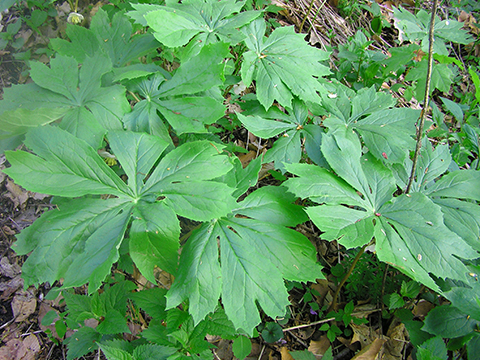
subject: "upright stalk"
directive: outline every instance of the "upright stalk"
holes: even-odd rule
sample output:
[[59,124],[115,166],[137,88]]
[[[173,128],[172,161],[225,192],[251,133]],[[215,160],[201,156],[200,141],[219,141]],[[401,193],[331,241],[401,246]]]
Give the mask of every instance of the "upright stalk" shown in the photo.
[[363,254],[366,248],[371,243],[366,243],[360,250],[357,254],[352,263],[348,271],[344,276],[339,285],[338,285],[334,295],[333,294],[333,298],[332,302],[327,310],[327,314],[331,311],[336,309],[338,298],[338,297],[343,286],[349,278],[360,258]]
[[411,172],[405,191],[406,194],[408,194],[410,190],[412,183],[414,179],[423,136],[426,113],[428,110],[430,87],[432,69],[433,61],[433,52],[434,32],[435,18],[437,7],[438,0],[433,0],[433,4],[430,24],[429,35],[429,43],[428,62],[426,82],[425,95],[424,106],[421,112],[419,122],[417,125],[416,141],[416,145]]
[[314,3],[314,0],[312,0],[310,3],[309,7],[302,21],[299,29],[299,33],[301,33],[302,30],[306,20],[308,17],[308,16],[310,13]]

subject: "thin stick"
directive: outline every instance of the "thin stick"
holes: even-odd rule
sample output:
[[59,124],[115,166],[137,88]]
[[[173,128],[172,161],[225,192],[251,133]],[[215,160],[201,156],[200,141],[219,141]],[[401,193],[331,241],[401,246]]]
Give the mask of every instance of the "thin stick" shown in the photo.
[[419,123],[417,129],[417,133],[415,153],[414,154],[411,172],[406,189],[405,190],[405,194],[408,194],[411,188],[414,179],[419,155],[420,151],[424,128],[426,113],[428,111],[429,97],[431,77],[432,72],[433,58],[434,27],[435,23],[435,18],[438,0],[433,0],[433,4],[430,24],[429,35],[429,43],[428,64],[427,73],[425,94],[424,107],[421,112]]
[[311,25],[307,32],[308,34],[313,27],[314,25],[314,23],[320,11],[323,7],[325,4],[327,0],[324,0],[320,5],[315,14],[312,20],[311,21],[309,20]]
[[261,350],[260,354],[258,358],[258,360],[260,360],[263,355],[263,354],[265,350],[265,346],[264,344]]
[[[283,332],[286,332],[298,329],[305,328],[325,323],[330,322],[336,320],[334,319],[336,318],[333,317],[329,318],[313,322],[312,323],[295,326],[283,329]],[[357,313],[352,313],[351,316],[360,315],[365,315],[365,312],[355,312]],[[379,309],[375,309],[377,310],[369,310],[369,314],[370,313],[382,311]]]
[[327,314],[328,313],[336,308],[337,303],[337,299],[339,295],[340,291],[353,271],[357,263],[364,252],[366,248],[370,243],[366,243],[360,250],[354,259],[349,269],[338,286],[333,297],[333,299],[331,304],[327,310]]

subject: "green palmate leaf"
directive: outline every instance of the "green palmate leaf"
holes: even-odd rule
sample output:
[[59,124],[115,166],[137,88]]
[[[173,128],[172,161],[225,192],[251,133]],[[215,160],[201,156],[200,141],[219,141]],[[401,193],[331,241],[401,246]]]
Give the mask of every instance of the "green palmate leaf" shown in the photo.
[[[220,1],[206,0],[190,0],[188,1],[167,1],[166,6],[147,7],[148,11],[143,11],[141,6],[133,5],[136,10],[133,15],[138,18],[140,14],[144,16],[147,25],[154,29],[154,36],[161,42],[169,47],[179,47],[185,45],[194,37],[187,52],[191,55],[197,53],[205,45],[216,42],[239,43],[245,36],[238,30],[263,14],[258,11],[248,11],[239,13],[246,1],[224,0]],[[169,26],[165,27],[166,22]]]
[[376,249],[379,259],[393,264],[414,279],[421,282],[433,289],[439,288],[428,274],[431,273],[441,278],[466,279],[467,268],[454,255],[467,259],[475,258],[477,253],[467,246],[463,240],[445,226],[443,220],[443,215],[440,208],[424,195],[420,193],[414,193],[408,196],[403,195],[387,203],[380,209],[381,215],[375,229],[375,235],[377,243]]
[[[32,129],[27,135],[25,145],[34,151],[37,156],[27,152],[7,152],[7,157],[12,167],[4,171],[19,184],[32,191],[61,196],[71,197],[82,196],[88,194],[109,194],[123,197],[132,195],[131,190],[125,184],[105,163],[98,155],[96,151],[83,141],[58,128],[50,126]],[[60,157],[64,161],[57,161]]]
[[[38,156],[25,152],[8,152],[7,157],[12,165],[6,172],[22,185],[46,193],[75,197],[87,194],[108,194],[117,196],[106,200],[87,198],[58,201],[59,211],[49,212],[19,235],[17,252],[24,254],[33,250],[23,273],[26,283],[31,284],[47,281],[52,282],[64,277],[64,287],[79,286],[90,281],[89,291],[95,291],[110,271],[111,265],[119,259],[119,248],[132,215],[133,220],[130,232],[130,253],[142,273],[153,282],[153,270],[155,266],[174,272],[178,259],[178,239],[180,230],[176,214],[192,217],[197,220],[207,220],[226,215],[235,204],[230,194],[233,190],[223,184],[207,180],[223,176],[232,169],[226,157],[218,154],[218,148],[207,142],[192,142],[174,150],[162,159],[155,171],[151,169],[166,147],[166,143],[151,135],[134,133],[112,132],[109,138],[112,150],[118,153],[117,157],[129,178],[128,186],[106,165],[96,151],[81,140],[58,128],[43,127],[30,130],[26,143]],[[57,258],[55,264],[50,264],[50,256],[53,252]],[[151,173],[146,185],[143,180]],[[125,144],[130,144],[129,152],[125,149]]]
[[414,279],[434,289],[439,289],[429,273],[442,278],[466,279],[467,268],[456,256],[466,259],[476,258],[476,252],[467,246],[463,240],[445,226],[442,209],[424,194],[416,193],[393,198],[396,189],[394,177],[390,170],[372,156],[367,155],[360,158],[361,152],[359,139],[349,131],[339,129],[332,134],[328,134],[323,138],[322,151],[331,166],[346,182],[339,180],[333,181],[334,175],[322,169],[318,169],[310,165],[289,165],[286,169],[301,177],[290,179],[285,183],[290,191],[302,197],[308,197],[314,201],[325,205],[309,207],[307,213],[315,224],[324,232],[323,237],[329,240],[337,239],[345,247],[357,247],[368,243],[375,237],[377,254],[380,260],[387,262],[398,268]]
[[390,108],[396,104],[394,98],[387,93],[377,93],[374,87],[360,90],[353,98],[345,93],[344,89],[339,87],[335,97],[323,96],[322,107],[329,116],[323,124],[333,130],[345,126],[358,132],[372,154],[379,159],[388,163],[402,163],[406,158],[407,153],[406,149],[413,149],[415,145],[413,138],[415,125],[420,112],[411,109],[399,108]]
[[51,45],[59,54],[73,57],[79,62],[84,62],[87,57],[93,57],[99,52],[104,53],[110,60],[114,67],[120,67],[125,65],[131,61],[138,61],[138,58],[159,46],[158,43],[151,34],[143,34],[132,37],[132,25],[124,13],[120,12],[116,12],[111,21],[104,10],[100,8],[92,19],[89,29],[79,26],[67,24],[66,34],[71,41],[64,40],[59,38],[51,39]]
[[[249,51],[244,54],[244,61],[241,68],[242,81],[249,87],[253,79],[256,81],[257,97],[266,110],[271,106],[274,100],[287,107],[292,107],[293,94],[297,96],[304,101],[319,101],[316,91],[323,92],[323,88],[315,77],[321,77],[330,73],[328,68],[318,62],[328,59],[328,53],[309,46],[300,34],[296,34],[293,27],[282,27],[275,29],[268,38],[264,38],[266,27],[264,19],[260,19],[253,22],[243,30],[247,37],[245,41]],[[290,71],[295,68],[295,72]]]
[[[315,261],[314,250],[308,240],[300,234],[282,225],[287,224],[292,225],[304,219],[295,215],[282,219],[280,208],[284,213],[299,212],[298,206],[280,202],[275,204],[274,199],[281,194],[267,188],[258,194],[253,193],[235,210],[234,214],[253,217],[249,219],[237,217],[222,218],[210,223],[204,224],[188,241],[182,252],[179,269],[176,280],[167,296],[167,307],[174,307],[188,297],[190,302],[189,310],[195,322],[199,321],[215,309],[221,291],[225,312],[236,328],[240,328],[250,334],[260,320],[257,308],[257,302],[270,317],[282,316],[289,299],[282,278],[298,281],[322,277],[320,266]],[[261,219],[254,219],[259,212],[254,209],[255,205],[264,210]],[[220,266],[218,258],[217,237],[220,237]],[[271,274],[267,280],[263,274]]]
[[130,233],[130,239],[129,243],[130,251],[130,255],[142,274],[151,282],[155,284],[155,278],[153,274],[154,266],[158,266],[168,272],[173,274],[177,268],[180,230],[180,225],[178,220],[174,211],[163,202],[159,203],[139,203],[133,214],[134,219]]
[[[326,170],[310,165],[288,165],[287,170],[301,177],[289,179],[285,184],[291,192],[302,197],[308,197],[318,203],[326,203],[326,205],[307,208],[307,213],[314,223],[324,232],[323,237],[328,240],[333,240],[339,238],[339,242],[345,246],[350,247],[362,246],[370,241],[373,235],[373,219],[377,209],[382,205],[381,201],[385,194],[385,190],[393,192],[393,185],[389,175],[382,165],[370,157],[368,162],[361,162],[358,156],[359,152],[356,135],[354,133],[352,141],[329,135],[325,137],[322,149],[326,158],[351,185]],[[343,154],[342,161],[334,161],[340,152]],[[352,185],[363,194],[363,198],[350,186]],[[346,207],[341,204],[353,205],[357,208]],[[372,180],[372,189],[367,183]],[[342,149],[338,148],[337,143],[342,144]]]
[[[129,207],[125,200],[113,199],[106,201],[95,199],[80,199],[75,201],[64,202],[58,205],[60,210],[45,213],[40,219],[17,236],[18,241],[14,245],[15,251],[19,254],[26,254],[34,250],[25,263],[22,275],[26,284],[30,285],[47,281],[51,283],[64,276],[72,267],[73,262],[79,257],[85,259],[84,252],[87,246],[87,242],[91,243],[100,242],[104,244],[109,241],[116,243],[122,229],[118,227],[118,222],[124,219]],[[71,273],[78,273],[74,276],[92,276],[95,269],[89,264],[76,264]],[[110,254],[97,254],[106,261]],[[57,260],[54,262],[49,261],[53,256]],[[117,226],[117,232],[115,235],[113,226]],[[65,281],[71,281],[68,276]],[[104,278],[104,273],[100,280]],[[112,252],[116,252],[115,248]]]
[[[107,130],[122,129],[121,119],[130,108],[125,96],[125,89],[118,85],[102,87],[101,80],[102,76],[111,70],[111,62],[97,52],[93,57],[87,57],[80,69],[77,61],[72,58],[60,55],[51,60],[50,67],[38,62],[31,62],[31,76],[36,84],[20,85],[9,89],[5,92],[4,101],[7,105],[7,110],[14,110],[19,107],[30,110],[41,109],[42,116],[53,118],[58,116],[59,111],[63,112],[64,117],[60,126],[80,138],[86,141],[95,148],[99,147]],[[49,113],[46,109],[53,109]],[[31,121],[26,118],[25,123]],[[66,107],[71,110],[65,111]]]
[[305,139],[304,145],[307,150],[308,155],[312,157],[314,161],[320,161],[319,150],[318,145],[321,145],[322,131],[318,125],[308,124],[308,110],[303,102],[295,98],[293,101],[293,108],[289,110],[289,115],[279,112],[272,112],[268,113],[261,110],[254,110],[262,115],[247,116],[237,113],[238,118],[250,132],[257,136],[266,139],[282,134],[284,135],[276,140],[265,156],[264,161],[267,162],[274,161],[275,167],[284,171],[285,169],[284,164],[290,164],[300,162],[302,151],[302,138]]
[[167,128],[156,112],[159,111],[163,116],[173,127],[178,134],[189,132],[206,132],[205,125],[213,123],[224,115],[225,108],[222,99],[210,96],[205,92],[223,83],[223,70],[225,65],[221,63],[228,53],[228,45],[221,42],[203,47],[198,55],[183,63],[171,78],[167,79],[162,75],[157,73],[153,78],[140,80],[131,90],[139,93],[144,99],[135,106],[133,112],[127,115],[123,120],[127,128],[136,131],[143,131],[158,135],[165,139],[169,138]]
[[33,110],[19,108],[15,110],[7,111],[0,114],[0,140],[12,137],[13,136],[26,133],[30,128],[45,125],[61,118],[68,111],[68,107],[59,107],[61,108],[49,109],[41,108]]

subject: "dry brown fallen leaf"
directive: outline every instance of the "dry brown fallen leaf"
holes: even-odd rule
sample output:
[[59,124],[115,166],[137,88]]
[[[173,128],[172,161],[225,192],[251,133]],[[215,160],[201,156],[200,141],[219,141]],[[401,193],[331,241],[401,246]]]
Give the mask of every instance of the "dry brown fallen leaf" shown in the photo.
[[20,274],[21,270],[20,266],[17,264],[11,264],[8,258],[9,257],[3,257],[0,261],[0,273],[1,275],[9,278],[13,278]]
[[23,280],[20,275],[17,275],[16,277],[6,282],[4,282],[0,283],[0,300],[4,300],[9,299],[11,295],[15,293],[18,289],[22,288],[24,284]]
[[5,196],[10,199],[11,199],[14,204],[14,208],[20,207],[19,206],[23,208],[25,204],[29,197],[27,191],[23,190],[21,187],[14,183],[11,179],[7,179],[6,185],[5,185],[8,191],[9,191]]
[[0,348],[0,360],[34,360],[39,351],[40,351],[41,345],[38,339],[35,335],[31,334],[21,339],[16,338],[12,339],[6,342],[6,344]]
[[413,312],[414,316],[422,320],[423,320],[430,310],[434,308],[433,304],[423,299],[422,298],[415,306],[412,312]]
[[308,350],[309,351],[314,354],[317,358],[321,358],[323,356],[330,346],[330,342],[327,337],[326,334],[325,334],[320,337],[320,339],[316,341],[312,340],[309,345]]
[[377,337],[372,331],[371,327],[370,327],[365,324],[361,324],[357,325],[358,324],[351,323],[350,326],[353,330],[354,334],[351,341],[352,344],[359,341],[362,349],[371,344]]
[[387,336],[389,339],[384,347],[384,353],[383,360],[398,360],[403,359],[403,352],[404,348],[407,343],[406,339],[407,333],[406,329],[404,324],[398,320],[392,322],[387,332]]
[[352,358],[352,360],[374,360],[378,357],[377,356],[382,348],[383,344],[387,341],[384,339],[376,338],[372,343],[368,345]]
[[13,313],[15,318],[15,322],[22,322],[26,320],[29,316],[35,312],[36,307],[37,303],[36,298],[29,293],[27,291],[22,294],[17,294],[13,299],[11,305]]
[[290,353],[289,352],[287,348],[288,347],[281,347],[280,351],[281,355],[281,360],[294,360]]

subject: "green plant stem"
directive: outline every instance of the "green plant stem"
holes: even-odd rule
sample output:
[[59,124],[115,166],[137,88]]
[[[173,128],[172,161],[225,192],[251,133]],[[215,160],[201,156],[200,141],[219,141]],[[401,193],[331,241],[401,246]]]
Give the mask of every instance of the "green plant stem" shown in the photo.
[[431,17],[429,33],[429,43],[428,62],[426,82],[425,95],[424,106],[422,110],[417,128],[416,146],[412,166],[411,173],[405,190],[405,194],[408,194],[411,188],[415,175],[418,159],[420,152],[426,114],[428,110],[429,98],[430,86],[433,62],[433,52],[434,32],[435,18],[438,0],[433,0],[432,12]]
[[308,30],[307,29],[307,33],[309,33],[311,29],[312,29],[314,25],[313,24],[318,15],[320,11],[323,7],[325,4],[327,0],[324,0],[317,10],[311,22],[311,24]]
[[306,13],[298,30],[299,32],[300,34],[302,30],[306,20],[308,17],[309,13],[310,13],[313,6],[314,0],[312,0],[310,3],[309,8],[308,8]]
[[346,282],[347,281],[360,258],[363,254],[366,248],[370,243],[366,243],[360,250],[354,259],[349,269],[338,286],[333,297],[333,298],[332,302],[327,310],[327,314],[328,313],[336,308],[337,304],[337,300],[340,292],[343,286]]

